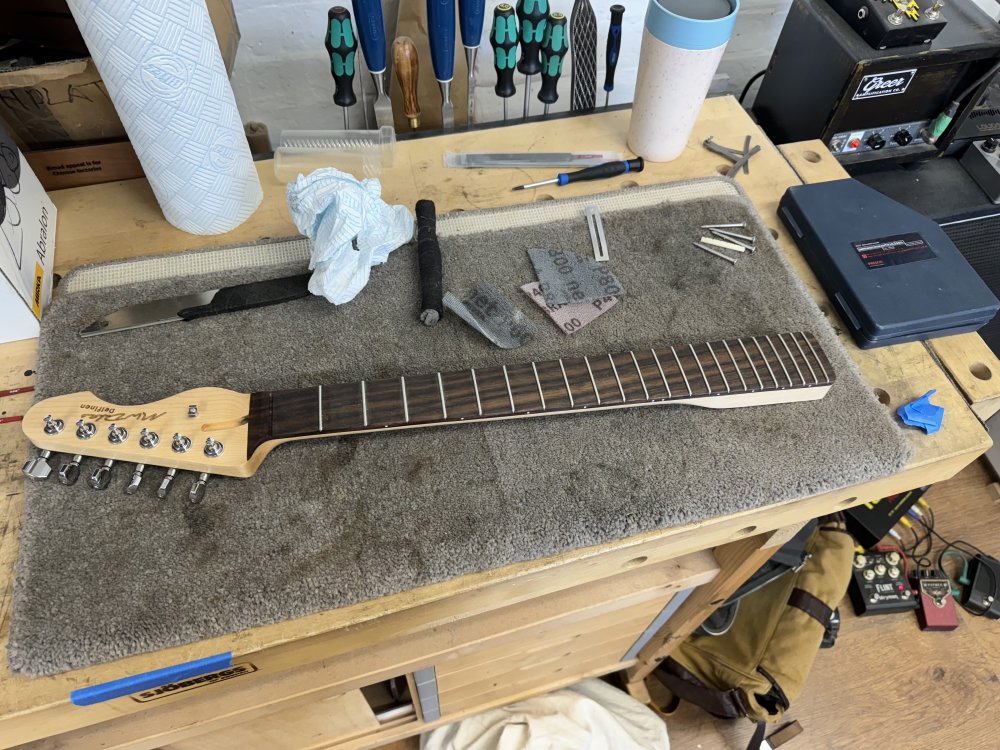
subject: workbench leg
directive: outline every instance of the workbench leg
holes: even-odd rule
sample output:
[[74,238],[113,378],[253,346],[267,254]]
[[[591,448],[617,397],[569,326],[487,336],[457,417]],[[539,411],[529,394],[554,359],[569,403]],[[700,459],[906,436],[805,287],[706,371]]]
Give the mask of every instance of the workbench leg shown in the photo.
[[626,686],[630,695],[646,695],[645,687],[639,685],[672,650],[685,639],[774,553],[777,548],[785,544],[800,530],[804,523],[800,523],[725,544],[713,550],[721,571],[712,581],[696,589],[643,648],[638,654],[638,663],[626,671]]

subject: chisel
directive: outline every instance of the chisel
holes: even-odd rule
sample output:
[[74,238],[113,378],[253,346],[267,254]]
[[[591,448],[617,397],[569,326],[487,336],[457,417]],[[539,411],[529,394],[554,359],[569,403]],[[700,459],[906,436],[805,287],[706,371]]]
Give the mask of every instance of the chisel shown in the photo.
[[446,130],[454,130],[454,112],[450,90],[454,72],[455,23],[455,0],[427,0],[428,31],[432,64],[436,79],[439,83],[442,99],[442,127]]
[[419,66],[416,48],[412,39],[407,36],[400,36],[393,43],[393,60],[397,78],[399,82],[403,97],[404,113],[408,119],[412,130],[416,130],[419,126],[420,110],[417,90],[419,75]]
[[605,108],[609,106],[610,94],[614,87],[614,78],[620,52],[622,31],[622,19],[625,9],[623,5],[615,4],[610,7],[611,16],[607,40],[605,78],[603,89],[606,93]]
[[357,101],[353,88],[353,81],[355,70],[357,43],[352,26],[350,12],[342,6],[336,6],[329,9],[327,31],[325,37],[325,45],[330,58],[331,70],[335,83],[334,103],[343,108],[344,130],[350,130],[349,110]]
[[467,62],[468,74],[468,101],[467,126],[471,128],[474,118],[475,88],[475,68],[478,50],[481,42],[485,11],[485,0],[458,0],[459,23],[462,41]]
[[596,17],[589,0],[575,0],[570,19],[571,85],[571,111],[592,111],[596,105],[596,70],[597,30]]
[[515,94],[514,73],[516,62],[516,50],[518,42],[517,24],[513,7],[507,3],[501,3],[495,7],[490,36],[491,45],[494,51],[494,65],[497,77],[495,92],[503,101],[503,118],[506,122],[508,118],[507,100]]
[[393,126],[393,119],[391,102],[387,93],[386,68],[386,44],[383,14],[381,0],[352,0],[354,7],[359,39],[364,58],[373,80],[376,91],[376,97],[373,106],[377,127]]
[[609,178],[631,172],[641,172],[644,168],[644,161],[641,156],[634,159],[610,162],[569,173],[561,173],[555,178],[515,187],[512,191],[530,189],[550,184],[555,184],[562,186],[574,182]]
[[517,66],[518,71],[525,75],[525,90],[523,112],[523,117],[527,118],[529,114],[531,76],[541,71],[540,52],[548,16],[548,0],[518,0],[516,7],[517,17],[520,23],[519,36],[521,48],[521,57]]
[[542,83],[539,91],[538,98],[544,105],[544,115],[548,115],[551,104],[556,102],[558,98],[558,84],[564,58],[567,51],[566,16],[558,11],[549,15],[546,27],[541,54],[541,75]]

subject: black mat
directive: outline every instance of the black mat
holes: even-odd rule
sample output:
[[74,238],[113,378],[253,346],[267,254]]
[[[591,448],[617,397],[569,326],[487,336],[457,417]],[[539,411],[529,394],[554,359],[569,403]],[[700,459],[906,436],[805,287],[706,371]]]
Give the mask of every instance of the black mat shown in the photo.
[[[241,280],[277,276],[297,270],[286,266],[57,294],[43,321],[37,385],[39,398],[84,389],[121,404],[142,403],[204,384],[251,391],[422,373],[765,333],[810,330],[817,334],[838,374],[828,398],[814,402],[723,411],[667,406],[296,443],[277,448],[251,480],[213,479],[205,503],[191,508],[183,500],[192,476],[180,477],[173,497],[159,502],[152,493],[163,471],[152,469],[139,495],[122,494],[130,469],[118,466],[111,489],[101,492],[49,482],[27,487],[9,650],[11,668],[32,675],[52,673],[366,600],[467,573],[841,487],[897,472],[911,456],[907,442],[850,364],[820,312],[782,259],[768,232],[733,182],[716,179],[680,185],[628,190],[587,199],[601,205],[613,270],[627,291],[619,304],[579,333],[565,336],[518,287],[534,279],[526,249],[536,247],[592,253],[581,203],[547,202],[504,211],[462,213],[440,222],[447,289],[461,296],[482,280],[498,285],[542,331],[529,347],[500,351],[451,314],[433,329],[420,325],[415,246],[398,249],[355,301],[337,308],[317,298],[237,314],[82,340],[75,333],[82,325],[118,306]],[[760,241],[758,252],[730,265],[692,247],[703,223],[747,220]]]

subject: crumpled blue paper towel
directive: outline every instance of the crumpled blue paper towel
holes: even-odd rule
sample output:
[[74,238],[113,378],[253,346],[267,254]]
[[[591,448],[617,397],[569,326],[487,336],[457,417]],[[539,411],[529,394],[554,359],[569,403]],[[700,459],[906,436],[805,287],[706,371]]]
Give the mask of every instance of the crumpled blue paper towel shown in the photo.
[[326,298],[332,304],[343,304],[354,298],[368,282],[371,267],[384,263],[392,251],[411,240],[414,230],[414,219],[405,206],[390,206],[381,199],[381,185],[378,179],[358,180],[351,175],[332,168],[321,168],[308,175],[301,175],[287,187],[287,200],[293,220],[300,232],[309,238],[313,245],[309,266],[313,273],[308,286],[310,293]]

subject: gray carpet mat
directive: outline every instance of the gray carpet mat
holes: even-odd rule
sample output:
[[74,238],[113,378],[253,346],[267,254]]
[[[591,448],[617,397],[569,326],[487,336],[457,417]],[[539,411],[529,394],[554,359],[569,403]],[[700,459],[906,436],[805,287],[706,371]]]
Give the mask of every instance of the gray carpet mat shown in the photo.
[[[203,505],[190,507],[184,499],[193,475],[181,475],[171,497],[159,502],[153,493],[163,471],[151,468],[138,495],[123,494],[131,468],[119,465],[108,491],[48,482],[27,485],[8,655],[12,670],[32,675],[49,674],[356,603],[445,579],[854,484],[898,471],[912,455],[907,440],[858,375],[818,308],[782,258],[767,229],[735,182],[716,178],[498,210],[457,213],[439,220],[446,288],[461,297],[481,281],[493,282],[541,331],[533,343],[517,350],[498,349],[452,314],[431,329],[418,322],[420,302],[415,244],[394,252],[355,301],[336,308],[318,297],[204,320],[83,339],[75,334],[84,324],[123,305],[302,270],[305,243],[211,251],[78,270],[64,280],[43,320],[37,379],[38,398],[86,389],[119,404],[142,404],[194,386],[215,385],[242,391],[290,388],[769,333],[808,330],[816,334],[836,368],[837,382],[823,401],[729,410],[666,406],[292,443],[275,450],[252,479],[212,479]],[[592,254],[583,208],[587,203],[600,205],[613,269],[627,293],[615,307],[573,336],[565,335],[518,287],[535,279],[527,249],[550,248]],[[732,266],[692,247],[703,223],[748,222],[760,248]],[[144,281],[155,265],[170,272],[172,280]]]

